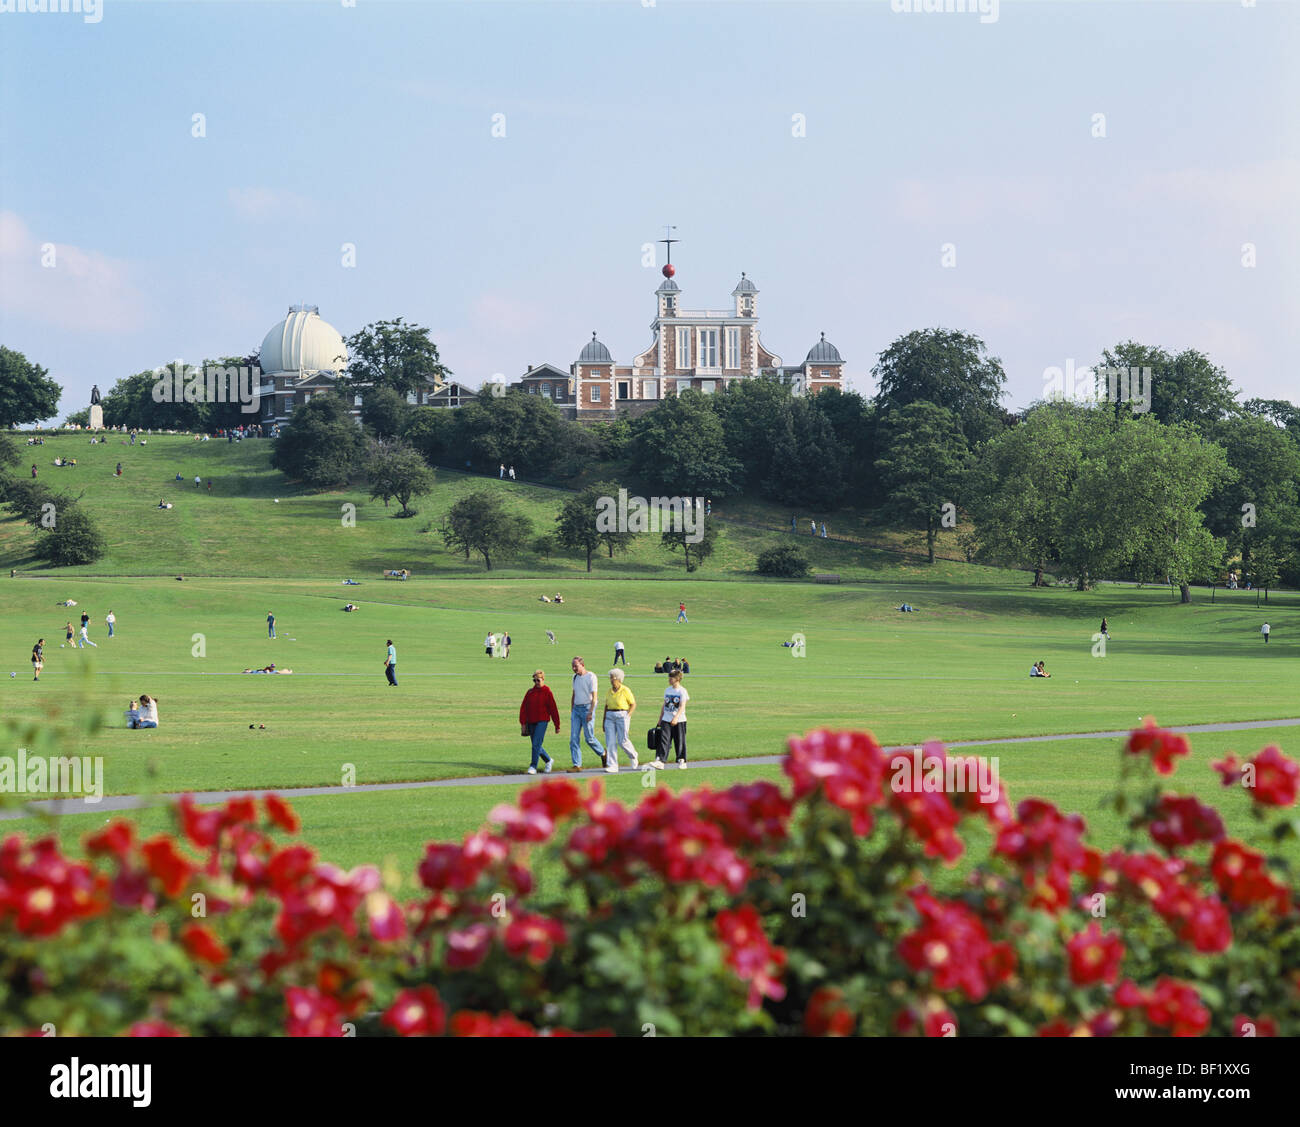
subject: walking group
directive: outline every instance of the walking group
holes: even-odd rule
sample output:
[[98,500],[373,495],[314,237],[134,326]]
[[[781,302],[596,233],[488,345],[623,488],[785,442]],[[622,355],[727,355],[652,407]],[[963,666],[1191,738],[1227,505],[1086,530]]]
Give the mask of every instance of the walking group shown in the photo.
[[[607,774],[619,772],[618,751],[626,753],[629,768],[635,770],[640,766],[638,754],[630,737],[632,718],[637,708],[636,697],[625,683],[625,670],[616,666],[608,672],[609,687],[604,696],[602,716],[603,746],[594,731],[594,711],[600,684],[595,673],[587,669],[583,658],[575,655],[571,662],[570,741],[571,773],[582,770],[582,742],[594,752]],[[531,760],[527,774],[551,773],[555,762],[543,747],[547,726],[553,724],[556,735],[562,731],[558,706],[541,668],[532,674],[532,685],[521,702],[519,717],[521,735],[531,739]],[[686,729],[686,705],[690,695],[682,684],[682,671],[671,672],[656,725],[647,735],[654,757],[647,766],[663,770],[670,747],[674,752],[678,768],[687,768]],[[616,643],[616,658],[624,656],[623,643]]]
[[[820,538],[828,538],[827,526],[824,521],[821,522],[819,534],[818,527],[818,522],[810,517],[809,524],[809,530],[811,535],[815,537],[820,535]],[[798,518],[792,516],[790,524],[791,532],[797,534],[798,530]]]

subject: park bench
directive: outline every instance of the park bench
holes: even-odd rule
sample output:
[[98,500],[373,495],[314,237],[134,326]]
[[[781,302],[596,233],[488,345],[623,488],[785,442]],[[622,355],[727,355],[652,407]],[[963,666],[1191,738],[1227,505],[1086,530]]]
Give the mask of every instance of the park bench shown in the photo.
[[815,574],[815,581],[818,583],[831,583],[838,584],[841,580],[841,575],[833,573]]

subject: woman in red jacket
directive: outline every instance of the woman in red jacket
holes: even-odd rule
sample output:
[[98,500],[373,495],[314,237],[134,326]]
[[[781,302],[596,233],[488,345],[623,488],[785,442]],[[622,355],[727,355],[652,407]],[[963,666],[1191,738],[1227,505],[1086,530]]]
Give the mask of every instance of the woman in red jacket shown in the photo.
[[532,758],[527,773],[536,775],[539,757],[545,762],[544,773],[550,773],[553,767],[553,759],[544,751],[543,742],[548,722],[554,722],[556,734],[560,733],[560,722],[557,704],[550,688],[546,686],[544,672],[539,668],[532,676],[533,686],[525,695],[521,704],[519,717],[522,735],[531,736]]

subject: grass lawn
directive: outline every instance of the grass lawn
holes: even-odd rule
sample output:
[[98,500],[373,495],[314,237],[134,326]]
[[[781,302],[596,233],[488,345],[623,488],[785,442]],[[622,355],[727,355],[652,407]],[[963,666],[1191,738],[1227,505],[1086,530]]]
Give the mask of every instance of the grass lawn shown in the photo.
[[[341,785],[517,774],[528,762],[516,715],[533,668],[542,666],[560,702],[564,734],[548,746],[567,763],[569,657],[580,652],[604,682],[616,639],[627,643],[630,686],[641,702],[631,728],[640,745],[665,683],[652,664],[667,654],[690,659],[690,752],[695,761],[779,753],[787,735],[820,726],[865,727],[889,744],[1128,729],[1150,713],[1167,725],[1287,718],[1300,714],[1300,596],[1276,593],[1265,613],[1253,592],[1224,593],[1182,607],[1163,588],[1029,589],[1023,575],[945,561],[931,567],[857,545],[802,539],[819,569],[835,569],[851,581],[837,586],[753,579],[753,556],[780,535],[740,524],[726,528],[715,560],[690,577],[649,538],[588,577],[583,561],[516,559],[513,569],[489,572],[444,550],[435,528],[447,506],[473,488],[498,489],[539,528],[553,520],[562,491],[442,472],[419,518],[396,521],[359,493],[300,494],[268,466],[269,445],[154,437],[144,449],[65,436],[28,450],[47,479],[81,491],[111,538],[110,556],[93,567],[55,573],[30,567],[30,531],[13,520],[0,521],[0,562],[25,574],[1,582],[5,664],[0,667],[0,710],[15,750],[25,724],[53,714],[59,724],[100,711],[109,721],[96,735],[71,737],[66,752],[103,757],[109,794]],[[300,798],[307,838],[340,864],[392,858],[408,873],[426,840],[462,835],[519,786],[512,784]],[[1102,843],[1112,843],[1119,829],[1095,808],[1115,777],[1115,741],[1068,741],[990,748],[1014,797],[1042,795],[1089,816]],[[1203,765],[1230,747],[1249,754],[1270,741],[1292,748],[1296,729],[1196,736],[1197,765],[1182,765],[1177,786],[1232,805]],[[725,784],[778,769],[741,764],[662,776],[660,785]],[[160,699],[161,728],[126,731],[121,712],[142,691]],[[64,622],[89,612],[95,649],[61,648]],[[513,635],[510,660],[488,660],[481,642],[489,630]],[[388,637],[398,646],[399,688],[386,686],[381,664]],[[36,637],[46,638],[46,672],[33,684],[27,659]],[[609,782],[615,794],[634,800],[641,780],[625,773]],[[1105,614],[1113,634],[1104,656],[1094,656],[1093,634]],[[103,816],[65,817],[60,831],[76,835]],[[405,566],[416,574],[405,583],[378,578],[381,568]],[[293,676],[241,674],[274,661]],[[1031,681],[1028,666],[1041,657],[1054,677]],[[805,657],[780,645],[797,633],[806,639]],[[75,469],[48,467],[56,453],[79,458]],[[356,528],[341,524],[340,507],[357,504]],[[102,617],[113,610],[118,634],[108,641]],[[1267,646],[1257,632],[1266,612],[1274,630]],[[215,480],[212,496],[192,485],[194,475]],[[686,601],[690,623],[674,622],[678,600]],[[276,614],[278,639],[266,636],[267,611]],[[564,606],[538,602],[560,588]],[[160,495],[175,501],[171,511],[153,509]]]
[[[387,508],[358,489],[311,493],[291,484],[270,466],[270,440],[195,442],[191,436],[152,436],[145,447],[122,445],[122,436],[111,434],[106,444],[89,445],[88,436],[53,436],[40,447],[19,446],[23,468],[36,463],[40,482],[82,498],[82,505],[94,513],[109,543],[108,555],[92,566],[60,569],[57,574],[143,576],[184,575],[277,577],[304,575],[363,578],[404,567],[418,576],[483,576],[483,562],[447,551],[438,532],[445,514],[456,501],[476,489],[500,492],[508,507],[527,516],[535,532],[554,532],[556,514],[568,494],[560,489],[438,469],[434,492],[416,501],[417,517],[395,520],[398,505]],[[804,535],[798,541],[816,569],[859,578],[893,574],[900,560],[896,554]],[[713,556],[698,576],[753,579],[756,556],[780,535],[748,524],[725,524]],[[657,535],[642,535],[625,555],[593,561],[597,574],[664,578],[677,582],[687,578],[681,555],[663,551]],[[492,576],[544,576],[548,581],[586,574],[586,558],[563,552],[544,558],[523,550],[517,557],[500,561]],[[51,572],[33,555],[34,531],[14,517],[0,519],[0,575],[15,567],[24,573]],[[945,561],[918,572],[968,582],[1004,583],[1004,572]],[[736,501],[738,519],[770,527],[788,527],[789,515],[783,508]],[[76,467],[54,467],[54,457],[77,458]],[[345,506],[355,506],[355,524],[344,525]],[[175,506],[170,511],[156,508],[164,498]],[[123,477],[113,476],[118,460],[123,463]]]

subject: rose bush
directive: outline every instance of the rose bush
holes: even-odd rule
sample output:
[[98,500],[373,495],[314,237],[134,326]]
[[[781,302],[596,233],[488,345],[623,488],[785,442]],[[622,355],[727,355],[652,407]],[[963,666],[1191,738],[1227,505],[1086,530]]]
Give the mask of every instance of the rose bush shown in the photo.
[[[580,1034],[1295,1035],[1300,1032],[1300,920],[1289,863],[1232,839],[1218,810],[1158,786],[1188,752],[1186,740],[1148,721],[1121,749],[1121,788],[1107,801],[1124,822],[1124,844],[1106,853],[1087,844],[1085,820],[1040,800],[933,788],[942,771],[908,772],[866,732],[816,731],[788,743],[788,789],[766,781],[674,793],[657,786],[634,808],[606,798],[601,782],[544,781],[490,812],[486,826],[457,843],[429,843],[417,869],[422,894],[400,898],[401,878],[366,865],[345,873],[293,838],[300,822],[281,798],[237,798],[207,810],[188,797],[175,805],[177,832],[140,840],[133,823],[119,818],[84,840],[84,858],[67,857],[52,838],[0,842],[0,1031],[68,1035],[518,1036]],[[1215,763],[1225,785],[1244,785],[1276,843],[1294,835],[1298,766],[1271,746],[1250,760]],[[534,869],[543,857],[563,870],[563,885],[547,898],[535,893]],[[980,766],[928,744],[922,762],[943,769]]]

